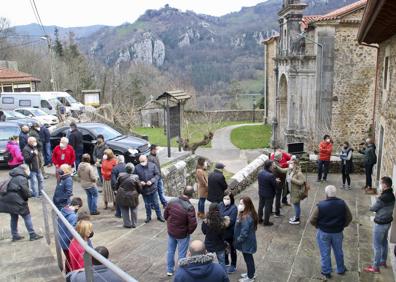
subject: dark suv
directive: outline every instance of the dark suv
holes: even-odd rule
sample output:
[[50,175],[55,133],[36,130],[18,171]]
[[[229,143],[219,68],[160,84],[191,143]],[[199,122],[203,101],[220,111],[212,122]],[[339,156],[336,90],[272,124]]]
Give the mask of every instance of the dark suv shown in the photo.
[[[122,154],[125,158],[125,162],[129,162],[138,163],[137,157],[143,154],[148,155],[150,145],[148,141],[140,138],[128,135],[124,135],[105,124],[97,123],[78,123],[77,126],[83,135],[84,153],[89,153],[92,157],[93,149],[96,143],[96,139],[99,134],[103,135],[108,146],[117,155]],[[59,144],[61,138],[69,135],[70,131],[70,127],[65,126],[55,129],[51,134],[51,145],[52,149]]]

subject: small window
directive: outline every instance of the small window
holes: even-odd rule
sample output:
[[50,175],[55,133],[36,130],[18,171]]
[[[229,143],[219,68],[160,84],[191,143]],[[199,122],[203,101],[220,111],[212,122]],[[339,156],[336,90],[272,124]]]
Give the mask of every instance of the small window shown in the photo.
[[49,102],[45,100],[41,100],[41,108],[45,108],[49,109],[53,107],[49,104]]
[[19,100],[19,106],[26,107],[31,107],[31,100]]
[[384,74],[383,87],[384,89],[388,89],[389,75],[389,56],[387,56],[385,57],[384,66]]
[[3,86],[3,92],[13,92],[13,89],[11,85],[6,85],[8,86]]
[[12,97],[2,97],[2,104],[14,104],[14,98]]

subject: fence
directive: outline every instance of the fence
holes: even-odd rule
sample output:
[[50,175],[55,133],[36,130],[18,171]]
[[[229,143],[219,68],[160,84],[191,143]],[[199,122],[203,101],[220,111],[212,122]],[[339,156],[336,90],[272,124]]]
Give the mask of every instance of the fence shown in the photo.
[[[51,216],[52,228],[53,226],[54,241],[58,265],[61,271],[64,269],[63,258],[63,253],[60,242],[63,239],[59,236],[60,232],[69,232],[78,242],[85,251],[84,256],[84,267],[86,279],[87,282],[99,281],[94,279],[94,272],[97,277],[103,281],[107,281],[97,272],[96,272],[92,264],[92,258],[94,258],[109,269],[123,281],[134,282],[138,282],[128,274],[100,254],[91,247],[82,238],[57,208],[47,194],[42,190],[43,197],[42,203],[45,233],[45,238],[48,245],[51,245],[51,240],[50,223],[49,219]],[[63,226],[57,223],[60,221],[63,223]],[[64,230],[65,227],[68,230]]]

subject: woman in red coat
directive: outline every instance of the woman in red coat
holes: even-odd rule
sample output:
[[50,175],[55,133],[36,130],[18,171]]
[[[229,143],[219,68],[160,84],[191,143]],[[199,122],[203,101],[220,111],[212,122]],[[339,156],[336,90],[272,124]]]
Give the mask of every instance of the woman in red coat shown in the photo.
[[59,183],[59,178],[58,171],[61,165],[63,164],[67,164],[71,166],[72,167],[74,167],[75,157],[75,152],[73,148],[73,147],[68,144],[69,140],[65,137],[61,137],[60,144],[55,147],[52,154],[52,161],[55,166],[56,172],[56,176]]
[[108,208],[108,204],[109,202],[113,204],[113,210],[115,207],[115,198],[114,193],[112,189],[111,182],[111,174],[113,167],[117,165],[117,161],[113,152],[111,149],[106,149],[103,156],[102,160],[102,164],[101,171],[103,179],[103,195],[105,207],[106,210]]
[[[84,249],[74,237],[69,246],[69,251],[68,249],[70,264],[71,271],[77,270],[83,268],[84,268],[84,255],[85,251]],[[87,220],[81,220],[77,223],[76,228],[76,230],[82,238],[82,239],[88,243],[89,239],[93,237],[94,232],[93,231],[93,226],[91,222]]]

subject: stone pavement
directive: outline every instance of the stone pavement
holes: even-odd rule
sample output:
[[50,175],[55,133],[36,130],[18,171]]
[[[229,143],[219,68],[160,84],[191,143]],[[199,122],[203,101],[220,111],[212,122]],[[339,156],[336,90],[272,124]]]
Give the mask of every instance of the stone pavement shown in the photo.
[[[285,217],[271,220],[276,224],[272,227],[259,226],[257,232],[258,251],[254,256],[256,264],[257,281],[321,281],[319,253],[315,239],[315,230],[307,221],[312,209],[318,201],[324,198],[324,190],[325,184],[315,184],[315,175],[310,175],[309,179],[313,183],[309,198],[302,202],[302,224],[298,226],[290,226],[287,219],[293,215],[293,209],[285,206],[282,210]],[[140,281],[172,281],[166,275],[166,259],[167,239],[166,224],[158,222],[153,215],[153,221],[147,224],[143,223],[145,216],[143,201],[140,201],[138,216],[139,223],[137,229],[123,229],[122,220],[115,218],[110,210],[103,210],[103,203],[100,197],[99,204],[101,215],[92,217],[95,233],[93,240],[94,246],[103,245],[109,247],[111,260],[134,277]],[[346,265],[349,270],[345,277],[334,275],[333,281],[394,281],[392,269],[383,270],[380,275],[373,275],[360,272],[363,267],[370,263],[372,255],[371,242],[372,224],[369,217],[373,215],[368,210],[371,200],[370,196],[364,195],[359,188],[362,184],[364,177],[357,175],[353,175],[353,191],[339,191],[339,196],[346,200],[353,213],[354,218],[350,227],[346,228],[344,246]],[[37,242],[25,242],[11,243],[7,238],[0,241],[0,252],[8,255],[0,260],[3,267],[6,260],[8,274],[19,271],[25,273],[15,279],[0,279],[2,281],[57,281],[54,275],[55,261],[49,257],[44,240]],[[43,224],[40,201],[31,199],[30,204],[33,216],[33,222],[37,230],[42,229]],[[241,195],[249,195],[253,200],[256,208],[258,204],[257,189],[257,182],[245,190]],[[239,252],[238,259],[238,272],[230,276],[231,281],[237,281],[240,273],[246,272],[246,266]],[[9,215],[0,214],[0,223],[4,234],[9,233]],[[41,280],[28,275],[30,267],[36,266],[35,271],[48,278]],[[54,189],[55,181],[52,176],[46,183],[46,189],[51,196]],[[75,194],[82,197],[86,203],[85,193],[76,181],[74,187]],[[339,175],[329,175],[330,183],[339,185]],[[199,225],[192,238],[204,239]],[[26,232],[21,220],[19,226],[21,231]],[[0,177],[8,171],[0,170]],[[53,244],[50,251],[55,255]],[[34,258],[41,255],[41,259]],[[44,263],[48,268],[42,267]]]

